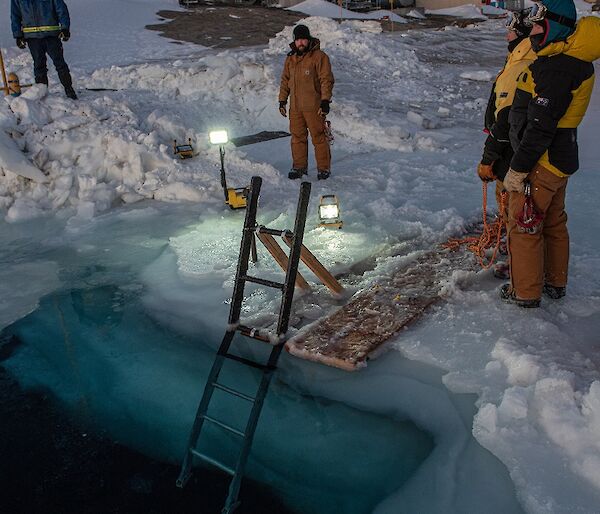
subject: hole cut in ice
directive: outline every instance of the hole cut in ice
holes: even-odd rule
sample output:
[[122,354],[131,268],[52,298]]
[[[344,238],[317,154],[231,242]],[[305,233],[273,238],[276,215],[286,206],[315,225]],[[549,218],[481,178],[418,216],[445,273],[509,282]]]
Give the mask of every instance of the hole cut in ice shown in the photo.
[[[180,461],[218,342],[213,336],[192,338],[178,334],[151,318],[141,300],[141,290],[130,285],[104,285],[59,292],[43,298],[38,309],[6,330],[24,343],[8,363],[23,385],[46,387],[98,428],[108,431],[114,438],[153,457],[173,462]],[[370,512],[384,499],[402,486],[431,452],[434,446],[432,437],[413,423],[362,411],[322,397],[316,397],[275,378],[269,391],[256,434],[246,475],[267,484],[292,508],[302,512],[343,512],[348,514]],[[200,440],[199,448],[222,461],[233,464],[240,441],[208,425]],[[209,412],[216,418],[243,429],[249,410],[248,402],[216,392]],[[256,391],[260,375],[233,362],[225,366],[219,381],[251,395]]]

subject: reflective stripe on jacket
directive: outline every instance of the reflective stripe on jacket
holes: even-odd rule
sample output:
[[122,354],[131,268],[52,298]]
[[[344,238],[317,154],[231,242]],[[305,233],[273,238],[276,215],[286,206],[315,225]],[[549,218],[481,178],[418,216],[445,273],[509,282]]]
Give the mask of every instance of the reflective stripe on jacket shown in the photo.
[[537,163],[558,176],[563,177],[573,174],[579,168],[577,137],[577,128],[583,118],[589,103],[594,83],[594,70],[593,61],[600,58],[600,18],[586,17],[578,23],[576,31],[564,41],[552,43],[538,52],[538,58],[519,78],[514,102],[509,115],[510,139],[515,153],[510,167],[519,172],[530,172]]
[[334,78],[328,56],[320,48],[320,41],[314,38],[309,41],[309,48],[307,52],[300,55],[295,51],[295,47],[292,43],[292,50],[288,55],[285,62],[280,84],[279,101],[284,103],[290,96],[290,110],[299,111],[318,111],[322,100],[331,100]]
[[15,38],[23,37],[28,38],[41,38],[60,34],[61,29],[70,29],[70,19],[68,9],[64,0],[11,0],[11,26],[14,39]]

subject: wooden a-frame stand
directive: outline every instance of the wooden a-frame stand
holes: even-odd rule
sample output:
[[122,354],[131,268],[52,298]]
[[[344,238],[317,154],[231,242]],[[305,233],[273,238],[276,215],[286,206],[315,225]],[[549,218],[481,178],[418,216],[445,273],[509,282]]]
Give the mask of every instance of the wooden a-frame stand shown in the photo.
[[[284,251],[273,236],[278,234],[291,250],[292,244],[292,234],[288,231],[281,231],[269,229],[263,226],[258,226],[255,230],[254,234],[262,243],[285,273],[288,266],[288,257]],[[302,245],[301,250],[300,259],[331,292],[338,296],[343,295],[344,289],[338,281],[306,247]],[[298,272],[296,278],[296,286],[305,291],[310,291],[311,287],[302,275]]]

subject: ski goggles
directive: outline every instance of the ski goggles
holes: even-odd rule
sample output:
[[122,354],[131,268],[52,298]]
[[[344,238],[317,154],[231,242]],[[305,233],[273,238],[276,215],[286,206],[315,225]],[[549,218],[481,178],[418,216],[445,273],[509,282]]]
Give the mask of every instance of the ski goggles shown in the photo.
[[549,10],[541,1],[536,1],[533,6],[527,18],[528,23],[539,23],[546,19],[554,21],[570,28],[575,28],[576,24],[576,20],[562,15],[559,15]]
[[507,17],[505,21],[505,25],[507,29],[520,33],[521,31],[519,25],[524,25],[530,27],[533,23],[529,21],[528,16],[529,11],[523,11],[521,12],[510,12]]

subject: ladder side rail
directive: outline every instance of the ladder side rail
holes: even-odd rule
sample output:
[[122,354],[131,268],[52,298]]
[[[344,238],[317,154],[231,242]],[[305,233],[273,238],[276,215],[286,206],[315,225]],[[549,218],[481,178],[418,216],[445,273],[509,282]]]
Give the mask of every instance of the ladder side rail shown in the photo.
[[277,329],[277,335],[279,336],[286,333],[288,329],[290,314],[293,298],[295,285],[303,242],[304,231],[310,196],[311,186],[311,182],[302,182],[301,185],[292,240],[292,244],[289,256],[285,282]]
[[256,218],[258,201],[262,180],[259,176],[253,176],[251,180],[250,191],[246,212],[238,262],[229,317],[229,325],[236,325],[239,321],[244,293],[245,281],[241,278],[247,275],[251,250],[253,235],[253,231],[256,225]]
[[214,361],[204,389],[203,395],[197,410],[195,419],[191,430],[181,471],[176,483],[178,487],[184,487],[191,474],[193,459],[192,449],[194,449],[196,445],[204,422],[204,418],[214,391],[213,383],[217,382],[226,355],[236,331],[227,331],[224,336]]
[[280,355],[284,345],[276,345],[271,351],[267,365],[268,369],[263,374],[253,407],[247,422],[245,430],[245,440],[237,462],[234,475],[229,488],[228,494],[222,514],[231,514],[239,504],[237,500],[239,493],[246,465],[250,452],[254,436],[262,409],[264,401]]
[[[257,235],[258,238],[269,252],[280,267],[285,271],[287,270],[288,262],[288,257],[272,235],[261,231]],[[298,272],[296,279],[296,285],[307,292],[311,290],[310,286],[301,274]]]

